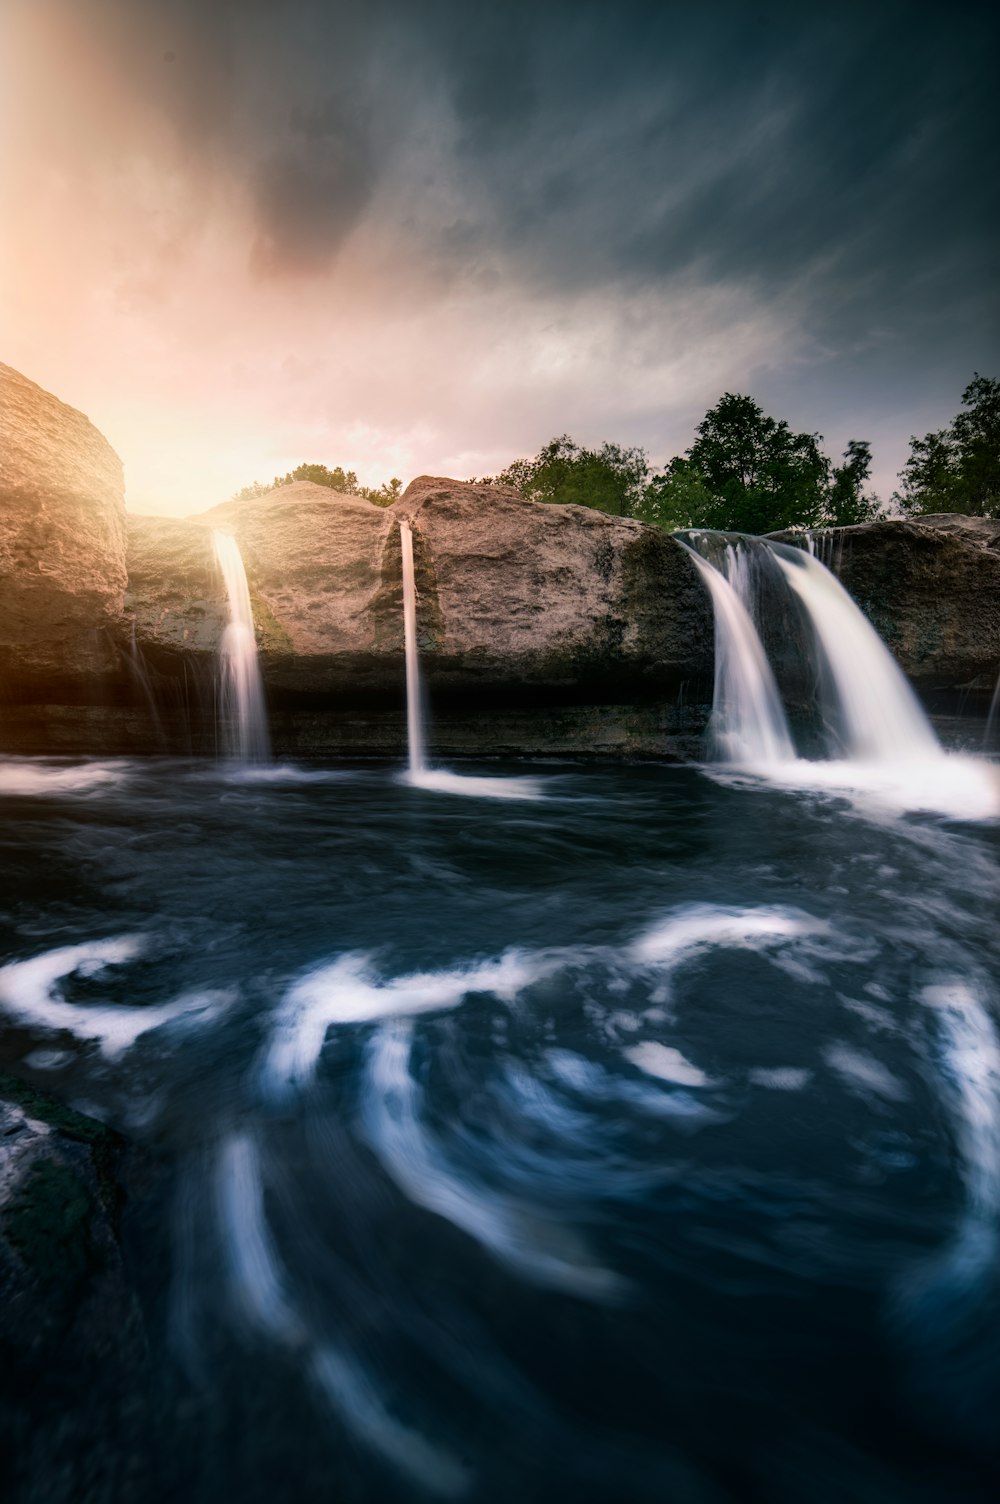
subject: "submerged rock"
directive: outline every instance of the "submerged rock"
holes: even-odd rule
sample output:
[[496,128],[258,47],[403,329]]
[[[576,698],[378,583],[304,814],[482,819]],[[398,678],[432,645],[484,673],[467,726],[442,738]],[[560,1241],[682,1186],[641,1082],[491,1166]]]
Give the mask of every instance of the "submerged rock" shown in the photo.
[[39,683],[81,680],[108,671],[116,660],[105,630],[121,619],[126,581],[123,468],[115,452],[89,420],[8,366],[0,364],[0,672],[13,694],[35,692]]

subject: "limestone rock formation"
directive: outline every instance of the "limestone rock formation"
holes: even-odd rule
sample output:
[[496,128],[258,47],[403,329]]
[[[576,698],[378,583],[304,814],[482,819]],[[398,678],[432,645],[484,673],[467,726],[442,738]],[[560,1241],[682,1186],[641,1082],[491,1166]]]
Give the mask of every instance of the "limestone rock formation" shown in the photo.
[[104,631],[121,616],[126,579],[124,494],[121,462],[108,443],[83,414],[68,406],[8,366],[0,365],[0,673],[13,692],[33,693],[39,681],[76,679],[106,670],[114,658]]
[[[183,520],[124,515],[120,462],[88,420],[8,367],[0,366],[0,682],[4,697],[0,746],[19,751],[215,751],[216,657],[229,614],[212,547],[213,527],[234,533],[245,561],[275,746],[285,752],[400,754],[405,737],[400,520],[413,526],[421,658],[436,749],[474,754],[590,752],[693,755],[712,700],[713,634],[711,605],[690,561],[676,541],[657,529],[578,506],[533,504],[509,488],[420,476],[390,509],[302,481]],[[922,693],[990,697],[1000,663],[1000,521],[940,516],[831,530],[815,541]],[[763,623],[768,646],[791,688],[810,696],[813,672],[801,645],[794,603],[789,602]],[[803,534],[777,535],[803,546]]]
[[214,559],[210,529],[199,521],[143,515],[127,516],[127,548],[128,580],[124,600],[125,618],[146,651],[173,653],[187,652],[215,654],[228,618],[225,588]]
[[402,654],[401,589],[398,559],[398,529],[390,512],[360,497],[341,494],[309,482],[300,482],[268,492],[264,497],[227,503],[199,516],[199,523],[233,532],[240,547],[249,580],[266,684],[274,689],[315,693],[355,691],[397,683],[396,658]]
[[513,489],[424,476],[414,480],[391,510],[413,524],[422,641],[429,675],[442,685],[534,686],[554,690],[571,687],[588,695],[675,694],[683,681],[712,672],[711,610],[693,568],[675,542],[662,532],[634,520],[615,517],[582,506],[530,503]]
[[439,707],[444,698],[469,704],[478,694],[537,705],[552,696],[569,702],[675,696],[683,680],[711,673],[711,609],[684,555],[668,537],[633,520],[615,518],[583,507],[536,505],[510,489],[421,476],[391,509],[304,482],[218,507],[182,523],[152,518],[130,519],[127,611],[143,654],[163,666],[171,653],[214,653],[225,622],[225,600],[212,560],[210,532],[214,526],[235,534],[247,569],[265,682],[274,705],[286,697],[338,696],[342,703],[399,704],[403,684],[400,519],[413,526],[418,590],[418,626],[425,677]]

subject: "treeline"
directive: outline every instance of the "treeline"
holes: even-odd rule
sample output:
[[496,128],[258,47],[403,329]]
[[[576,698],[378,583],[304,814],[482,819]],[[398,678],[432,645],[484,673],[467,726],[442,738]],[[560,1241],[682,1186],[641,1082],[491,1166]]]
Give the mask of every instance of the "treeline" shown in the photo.
[[[694,527],[761,534],[789,527],[812,528],[849,525],[889,516],[952,512],[1000,518],[1000,382],[977,374],[962,394],[962,410],[946,429],[911,439],[910,454],[888,505],[870,491],[872,452],[866,440],[850,440],[839,463],[821,451],[822,435],[793,432],[787,422],[768,416],[751,396],[726,393],[697,426],[692,446],[656,472],[643,449],[610,443],[588,449],[566,434],[551,440],[532,458],[517,459],[497,475],[480,477],[480,483],[509,485],[536,502],[579,504],[675,530]],[[355,471],[304,463],[267,486],[256,482],[236,493],[237,499],[253,497],[302,479],[386,506],[399,497],[402,483],[397,477],[377,488],[359,486]]]
[[277,476],[269,483],[253,482],[237,491],[231,499],[238,500],[256,499],[274,489],[300,481],[307,481],[345,494],[359,496],[381,506],[390,506],[402,493],[402,481],[395,476],[378,488],[359,485],[356,472],[337,466],[331,469],[321,463],[304,463],[282,476]]
[[653,523],[670,530],[694,527],[760,533],[791,527],[811,528],[850,525],[892,515],[913,516],[944,511],[1000,518],[1000,382],[977,374],[962,394],[963,409],[948,428],[911,439],[911,452],[888,505],[870,491],[871,447],[866,440],[851,440],[838,464],[821,451],[822,435],[793,432],[787,422],[768,416],[750,396],[726,393],[697,426],[691,447],[655,473],[643,449],[608,443],[590,450],[566,435],[551,440],[534,458],[517,460],[487,482],[510,485],[532,499],[547,502],[574,502]]

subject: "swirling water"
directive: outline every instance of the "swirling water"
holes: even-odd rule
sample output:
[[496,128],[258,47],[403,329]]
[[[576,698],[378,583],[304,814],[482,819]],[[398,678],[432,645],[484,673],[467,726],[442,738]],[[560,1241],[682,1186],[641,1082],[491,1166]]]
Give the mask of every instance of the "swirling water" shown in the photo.
[[[354,1500],[793,1501],[984,1501],[997,1496],[1000,1388],[1000,1050],[997,825],[873,812],[833,793],[724,782],[696,767],[535,767],[533,801],[446,797],[381,767],[245,769],[168,761],[76,764],[5,762],[0,779],[3,861],[0,1064],[120,1129],[137,1148],[124,1221],[126,1263],[142,1308],[154,1413],[145,1499]],[[83,1405],[88,1374],[66,1379]]]

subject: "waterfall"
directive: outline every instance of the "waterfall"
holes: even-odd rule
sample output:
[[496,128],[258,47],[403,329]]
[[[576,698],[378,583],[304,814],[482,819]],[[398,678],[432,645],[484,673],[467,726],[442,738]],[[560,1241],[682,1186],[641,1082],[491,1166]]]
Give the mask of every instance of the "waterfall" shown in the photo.
[[[1000,815],[1000,780],[989,763],[944,751],[900,669],[857,605],[817,555],[765,539],[737,537],[735,544],[720,534],[692,533],[676,540],[690,552],[713,599],[716,633],[715,685],[712,722],[717,760],[731,770],[717,776],[750,775],[791,787],[836,791],[863,806],[904,810],[931,810],[962,818],[994,818]],[[825,760],[809,760],[796,756],[771,669],[750,614],[756,608],[757,564],[766,559],[804,612],[814,636],[821,672],[821,706],[827,743]]]
[[220,645],[219,723],[226,755],[242,763],[260,763],[270,760],[269,735],[263,689],[259,666],[248,582],[238,545],[233,535],[213,529],[212,539],[215,556],[225,582],[231,615]]
[[1000,675],[998,675],[987,717],[983,741],[984,747],[988,748],[992,739],[994,729],[1000,717]]
[[149,673],[144,657],[136,639],[136,628],[134,620],[131,627],[130,641],[125,658],[126,664],[135,684],[144,698],[149,715],[151,728],[160,749],[167,750],[167,743],[163,725]]
[[458,774],[442,768],[433,769],[427,766],[416,621],[416,596],[412,531],[409,522],[400,519],[402,566],[408,749],[408,782],[424,790],[475,797],[533,800],[540,798],[541,793],[536,780],[529,778],[507,778]]
[[[724,574],[678,537],[678,542],[689,552],[712,597],[715,627],[715,673],[712,726],[717,755],[721,761],[736,764],[784,763],[795,759],[794,749],[774,677],[746,605]],[[737,550],[727,549],[728,560],[744,593],[748,591],[749,577]]]
[[771,542],[767,545],[805,610],[813,630],[825,672],[824,712],[838,745],[837,750],[851,760],[875,762],[917,762],[944,756],[940,744],[904,675],[871,624],[831,571],[815,555]]
[[414,568],[412,531],[409,522],[400,520],[404,613],[404,629],[409,770],[412,778],[417,778],[426,771],[426,761],[416,623],[416,594]]

